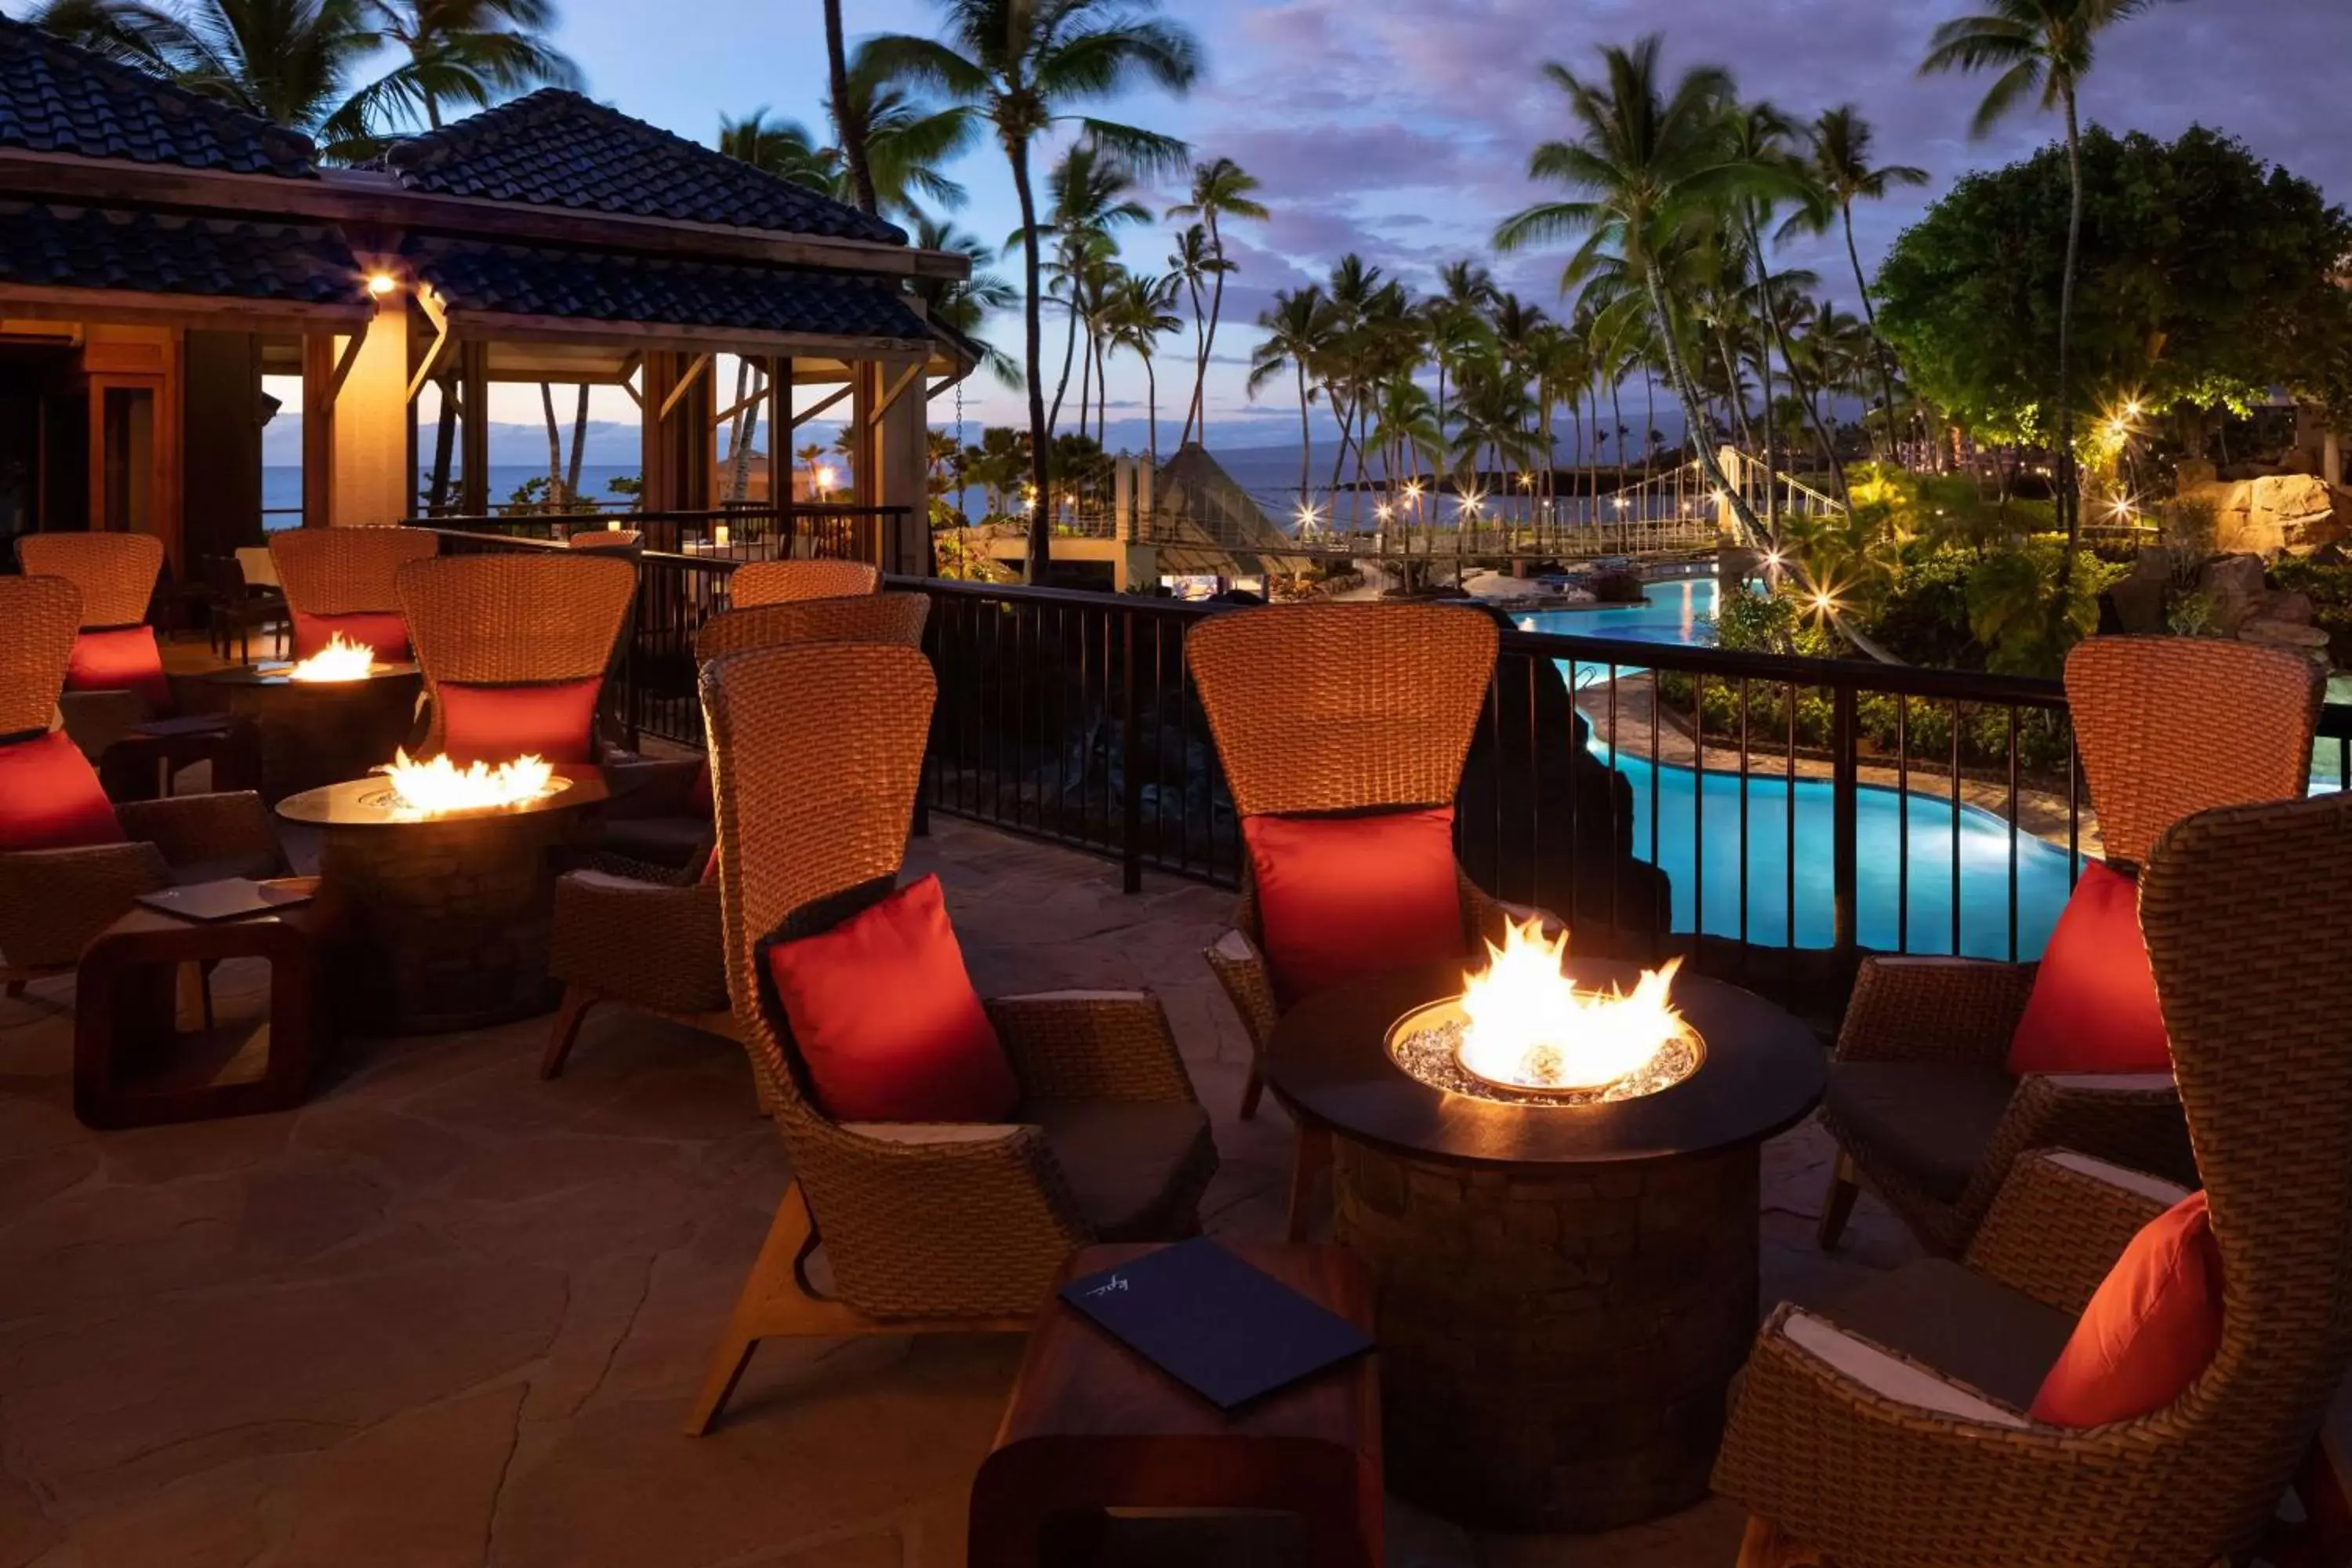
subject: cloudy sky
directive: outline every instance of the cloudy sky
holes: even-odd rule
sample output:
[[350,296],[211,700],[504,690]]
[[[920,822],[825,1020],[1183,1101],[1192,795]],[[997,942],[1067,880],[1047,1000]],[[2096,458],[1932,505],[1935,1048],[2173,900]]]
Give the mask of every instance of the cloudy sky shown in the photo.
[[[1297,408],[1274,389],[1253,404],[1242,387],[1252,319],[1276,289],[1303,285],[1350,249],[1420,287],[1439,262],[1484,251],[1495,221],[1534,197],[1524,171],[1529,148],[1565,127],[1558,92],[1537,75],[1547,58],[1582,68],[1598,46],[1664,31],[1671,63],[1729,66],[1748,96],[1769,98],[1800,118],[1849,100],[1878,128],[1880,160],[1926,166],[1936,180],[1863,216],[1860,238],[1866,264],[1960,171],[2017,158],[2057,133],[2055,119],[2024,115],[1979,143],[1967,135],[1982,81],[1914,75],[1932,28],[1968,0],[1171,0],[1163,10],[1193,28],[1207,54],[1206,78],[1186,100],[1141,92],[1098,111],[1187,137],[1200,155],[1230,155],[1261,179],[1273,220],[1235,232],[1226,317],[1245,329],[1221,340],[1208,401],[1216,441],[1235,447],[1295,439]],[[2092,121],[2169,134],[2199,121],[2226,130],[2344,200],[2352,200],[2352,129],[2341,74],[2352,56],[2352,0],[2162,0],[2105,40],[2084,107]],[[825,63],[817,0],[706,0],[691,9],[692,29],[649,27],[645,0],[566,0],[561,39],[585,68],[593,94],[693,138],[713,140],[719,115],[759,108],[819,123]],[[992,145],[958,170],[972,195],[958,224],[996,244],[1016,226],[1010,183]],[[846,0],[851,36],[935,28],[936,0]],[[1141,443],[1142,376],[1131,364],[1113,371],[1113,440]],[[1497,273],[1532,300],[1555,301],[1558,255],[1511,258]],[[975,380],[965,405],[968,421],[1017,421],[1018,398]],[[1129,266],[1160,268],[1170,245],[1165,225],[1127,240]],[[1853,291],[1842,253],[1812,255],[1831,289]],[[992,330],[999,343],[1018,343],[1017,317]],[[1171,375],[1162,374],[1162,405],[1181,400]]]

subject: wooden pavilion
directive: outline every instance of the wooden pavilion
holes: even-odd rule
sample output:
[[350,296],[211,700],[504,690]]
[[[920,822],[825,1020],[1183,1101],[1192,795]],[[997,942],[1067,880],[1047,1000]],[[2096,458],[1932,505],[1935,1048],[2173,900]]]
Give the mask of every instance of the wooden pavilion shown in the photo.
[[417,395],[434,383],[459,409],[457,511],[488,511],[488,387],[499,381],[622,386],[641,408],[645,510],[693,510],[713,505],[717,430],[740,410],[721,407],[714,356],[753,356],[765,371],[766,495],[788,498],[791,426],[827,412],[858,432],[854,502],[909,509],[883,539],[884,567],[920,571],[926,563],[926,399],[971,370],[971,345],[929,322],[914,283],[964,276],[963,257],[913,248],[898,227],[568,91],[544,90],[399,143],[369,169],[322,169],[306,138],[0,18],[0,560],[15,533],[44,530],[138,530],[160,536],[181,581],[199,559],[261,540],[262,427],[276,412],[262,376],[299,376],[305,525],[386,525],[417,511]]

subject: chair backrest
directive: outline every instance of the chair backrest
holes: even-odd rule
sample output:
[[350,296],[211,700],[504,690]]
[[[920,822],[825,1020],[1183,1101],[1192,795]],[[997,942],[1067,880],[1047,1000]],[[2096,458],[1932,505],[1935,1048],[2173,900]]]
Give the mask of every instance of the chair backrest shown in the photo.
[[579,530],[569,534],[564,541],[568,548],[578,550],[610,549],[634,549],[640,544],[641,531],[635,529],[607,529]]
[[1238,812],[1244,816],[1451,804],[1495,666],[1499,634],[1490,618],[1469,608],[1404,605],[1318,605],[1233,610],[1196,626],[1188,636],[1186,656]]
[[437,555],[440,537],[428,530],[395,527],[329,527],[283,530],[270,536],[270,555],[290,610],[305,615],[331,616],[394,610],[401,604],[396,584],[399,571],[409,563]]
[[2312,661],[2287,650],[2212,638],[2104,636],[2080,643],[2066,659],[2065,684],[2076,738],[2107,858],[2137,865],[2168,827],[2192,813],[2220,806],[2300,797],[2305,791],[2324,683]]
[[722,657],[703,668],[701,690],[710,749],[719,845],[718,857],[730,994],[747,1043],[782,1100],[777,1114],[786,1129],[822,1115],[804,1095],[782,1024],[763,999],[761,949],[768,939],[849,896],[886,891],[901,867],[937,689],[929,660],[915,647],[866,644],[829,644],[744,651]]
[[872,595],[879,590],[878,569],[866,563],[838,560],[782,560],[746,563],[736,569],[729,577],[730,603],[736,608],[800,600]]
[[20,535],[16,544],[17,560],[25,574],[65,577],[80,591],[81,630],[135,626],[143,622],[164,562],[164,547],[160,538],[143,532],[46,532]]
[[606,553],[537,551],[437,557],[413,561],[400,569],[396,587],[432,711],[424,742],[427,755],[444,746],[445,706],[437,697],[444,684],[478,685],[557,684],[605,676],[627,621],[637,574],[630,562]]
[[2352,795],[2339,795],[2197,813],[2171,828],[2156,846],[2140,875],[2141,917],[2175,1060],[2176,1074],[2221,1257],[2225,1303],[2222,1345],[2204,1376],[2133,1439],[2177,1439],[2185,1456],[2175,1495],[2212,1510],[2210,1539],[2246,1538],[2270,1512],[2352,1360],[2352,928],[2329,915],[2352,880]]
[[0,737],[49,729],[55,714],[81,621],[81,593],[73,582],[57,575],[0,576]]
[[919,647],[929,606],[929,596],[919,593],[891,593],[860,596],[796,600],[733,609],[710,617],[696,633],[696,658],[703,663],[730,653],[755,648],[824,643],[866,643]]

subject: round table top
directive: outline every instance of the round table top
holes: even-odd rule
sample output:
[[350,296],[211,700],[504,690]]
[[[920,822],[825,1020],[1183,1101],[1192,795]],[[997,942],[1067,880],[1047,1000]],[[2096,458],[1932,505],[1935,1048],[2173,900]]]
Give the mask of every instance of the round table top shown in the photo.
[[[1792,1128],[1817,1106],[1825,1087],[1827,1053],[1813,1033],[1785,1010],[1744,989],[1685,973],[1675,977],[1671,998],[1705,1042],[1705,1058],[1689,1079],[1652,1095],[1596,1105],[1517,1105],[1452,1093],[1408,1075],[1387,1050],[1389,1032],[1410,1013],[1459,994],[1465,965],[1453,963],[1402,970],[1313,995],[1288,1012],[1276,1026],[1264,1065],[1266,1083],[1292,1113],[1339,1133],[1401,1153],[1466,1164],[1612,1163],[1697,1156],[1760,1142]],[[1630,992],[1641,965],[1577,958],[1565,970],[1580,989],[1618,985]]]
[[330,682],[295,682],[289,675],[293,661],[268,661],[209,671],[203,678],[208,682],[228,686],[278,688],[299,686],[306,690],[331,690],[338,687],[352,687],[370,681],[401,678],[415,679],[420,676],[420,667],[414,662],[373,663],[364,678]]
[[397,815],[378,799],[390,792],[389,779],[374,774],[291,795],[278,803],[275,810],[289,821],[320,826],[406,826],[446,822],[475,822],[491,818],[540,815],[597,805],[627,792],[638,781],[626,777],[616,780],[595,764],[558,764],[554,775],[569,781],[567,788],[519,804],[430,816]]

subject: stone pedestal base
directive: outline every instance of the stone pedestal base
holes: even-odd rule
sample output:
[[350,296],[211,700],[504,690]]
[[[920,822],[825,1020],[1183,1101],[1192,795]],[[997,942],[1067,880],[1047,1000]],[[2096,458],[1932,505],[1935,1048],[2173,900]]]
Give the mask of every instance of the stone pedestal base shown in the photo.
[[320,902],[331,925],[339,1003],[347,1009],[346,1030],[369,1035],[432,1034],[481,1027],[550,1012],[562,995],[547,967],[556,851],[593,827],[595,812],[554,811],[383,825],[327,826],[321,832]]
[[411,732],[421,679],[412,670],[347,683],[255,682],[216,683],[226,695],[227,710],[252,722],[259,735],[260,795],[271,805],[301,791],[366,776],[372,769],[387,763]]
[[1376,1279],[1388,1484],[1397,1493],[1461,1524],[1509,1531],[1587,1531],[1620,1527],[1682,1510],[1704,1499],[1723,1426],[1727,1383],[1743,1363],[1759,1318],[1759,1156],[1754,1145],[1696,1158],[1619,1164],[1478,1167],[1391,1154],[1339,1135],[1335,1151],[1336,1237],[1366,1263]]

